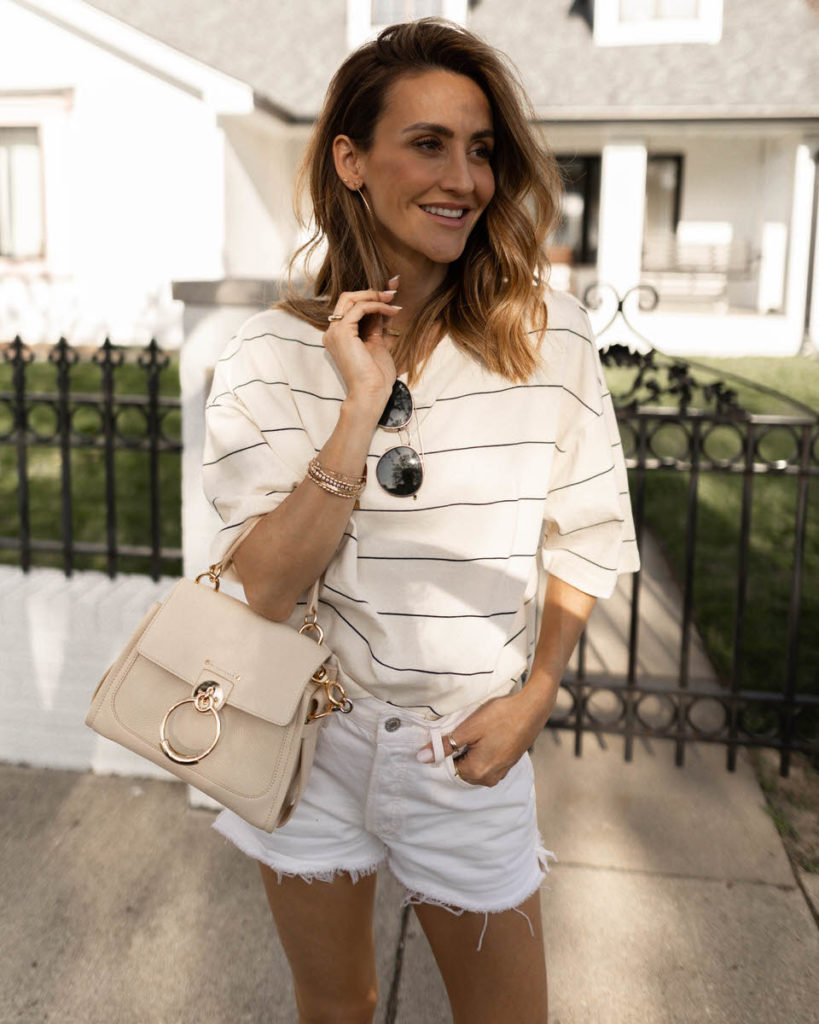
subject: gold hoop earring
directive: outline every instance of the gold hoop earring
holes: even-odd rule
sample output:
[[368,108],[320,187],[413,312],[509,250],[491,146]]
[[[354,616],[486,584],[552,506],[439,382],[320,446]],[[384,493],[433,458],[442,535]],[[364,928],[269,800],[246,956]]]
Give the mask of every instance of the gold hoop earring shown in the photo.
[[356,190],[360,196],[365,207],[369,215],[373,220],[373,214],[369,204],[366,199],[359,185]]

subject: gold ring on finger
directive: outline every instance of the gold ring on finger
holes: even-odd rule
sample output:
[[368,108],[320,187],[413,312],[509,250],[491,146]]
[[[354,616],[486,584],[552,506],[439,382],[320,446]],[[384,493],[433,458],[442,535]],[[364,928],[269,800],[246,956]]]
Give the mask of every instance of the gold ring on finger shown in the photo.
[[339,321],[343,318],[344,314],[337,313],[329,314],[327,318],[329,322],[334,322]]

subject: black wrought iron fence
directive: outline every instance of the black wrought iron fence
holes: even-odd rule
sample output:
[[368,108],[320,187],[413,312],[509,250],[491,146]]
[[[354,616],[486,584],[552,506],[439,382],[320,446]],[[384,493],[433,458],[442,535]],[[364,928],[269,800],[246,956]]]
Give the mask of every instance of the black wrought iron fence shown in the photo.
[[[811,496],[819,499],[819,418],[813,410],[771,389],[730,374],[720,376],[706,365],[665,356],[653,348],[638,348],[613,341],[600,352],[608,373],[630,475],[637,538],[645,567],[649,531],[660,539],[676,570],[664,598],[678,605],[677,637],[669,637],[674,674],[659,678],[656,665],[640,666],[641,633],[654,625],[641,607],[645,572],[634,575],[630,584],[627,663],[620,678],[588,667],[588,651],[595,632],[591,625],[581,640],[576,670],[562,682],[561,697],[548,725],[574,731],[576,753],[581,753],[583,732],[624,735],[626,760],[631,760],[635,738],[674,739],[676,764],[682,765],[687,741],[719,743],[727,747],[727,768],[734,770],[739,746],[764,746],[780,750],[780,773],[787,776],[792,751],[803,751],[819,763],[819,558],[816,528],[810,553],[806,551]],[[598,337],[626,325],[633,341],[641,338],[628,319],[625,302],[639,292],[643,310],[657,305],[656,291],[643,285],[616,299],[613,315]],[[692,650],[703,634],[718,673],[692,679]],[[719,532],[722,545],[732,549],[728,579],[722,558],[703,559],[704,531]],[[739,399],[739,393],[762,395],[766,404],[783,403],[789,411],[772,414],[748,411]],[[753,534],[751,521],[755,512],[772,518]],[[590,309],[600,302],[594,285],[583,298]],[[662,502],[651,490],[664,477]],[[709,616],[720,617],[720,627],[709,632]],[[704,481],[710,490],[707,506],[702,501]],[[805,592],[806,568],[810,569],[811,590]]]
[[78,350],[62,339],[55,346],[26,346],[19,337],[1,348],[0,377],[0,561],[12,561],[27,571],[35,560],[40,565],[59,564],[67,575],[77,568],[100,568],[112,577],[124,569],[147,572],[156,580],[163,572],[178,574],[181,569],[180,477],[181,408],[176,367],[154,341],[142,348],[122,348],[107,341],[96,350]]
[[[675,635],[662,638],[666,671],[658,668],[655,613],[657,582],[645,571],[631,578],[628,614],[617,630],[626,656],[616,669],[594,663],[594,625],[582,637],[575,670],[566,675],[549,727],[573,731],[578,755],[585,733],[624,735],[626,761],[640,738],[672,738],[678,764],[682,766],[686,744],[695,741],[725,744],[730,771],[740,746],[764,746],[780,750],[780,771],[786,776],[793,750],[819,759],[819,545],[814,515],[819,491],[819,428],[815,412],[772,390],[688,361],[666,357],[647,344],[636,348],[614,340],[603,351],[630,473],[637,534],[643,562],[658,538],[675,571],[661,600],[676,607]],[[76,568],[101,568],[111,576],[124,571],[181,573],[181,408],[175,364],[154,342],[139,350],[105,344],[92,352],[79,352],[62,340],[53,347],[27,347],[18,339],[2,348],[0,382],[0,560],[28,568],[33,564],[58,564],[68,574]],[[787,506],[761,544],[754,526],[761,491]],[[752,411],[738,398],[747,385],[770,404],[784,402],[784,412]],[[630,295],[617,299],[613,317],[598,335],[613,337],[622,322],[639,338],[624,310]],[[692,670],[703,638],[716,674]],[[713,533],[719,547],[732,549],[733,560],[727,569],[713,558]],[[733,490],[702,496],[717,481],[729,481]],[[658,301],[652,289],[640,298],[643,309]],[[583,299],[592,308],[597,300],[592,288]],[[647,636],[654,644],[650,658],[643,655]]]

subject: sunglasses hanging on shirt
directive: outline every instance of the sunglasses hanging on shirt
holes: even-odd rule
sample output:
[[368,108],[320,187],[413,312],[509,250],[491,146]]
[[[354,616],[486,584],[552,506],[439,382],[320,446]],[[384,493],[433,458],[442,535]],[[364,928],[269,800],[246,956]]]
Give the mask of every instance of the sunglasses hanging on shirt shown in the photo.
[[387,450],[379,459],[376,469],[377,481],[386,492],[396,497],[411,496],[416,497],[423,481],[423,450],[415,407],[410,391],[403,381],[396,379],[391,395],[379,420],[378,425],[389,431],[400,432],[406,428],[414,414],[419,441],[420,453],[407,444],[401,444]]

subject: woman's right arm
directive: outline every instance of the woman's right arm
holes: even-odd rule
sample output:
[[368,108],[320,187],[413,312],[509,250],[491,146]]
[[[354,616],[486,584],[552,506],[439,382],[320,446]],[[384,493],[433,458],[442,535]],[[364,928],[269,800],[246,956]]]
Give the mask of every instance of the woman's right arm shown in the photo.
[[[354,508],[355,499],[332,495],[306,477],[277,507],[262,517],[234,553],[234,565],[251,608],[271,619],[284,622],[291,615],[298,599],[323,573],[337,549]],[[395,380],[395,366],[381,331],[383,317],[391,316],[400,309],[389,304],[393,291],[342,293],[335,308],[344,318],[331,324],[323,340],[342,376],[347,390],[336,426],[317,457],[323,468],[346,476],[362,476],[370,444]],[[362,339],[359,335],[359,323],[367,316],[373,325]]]

